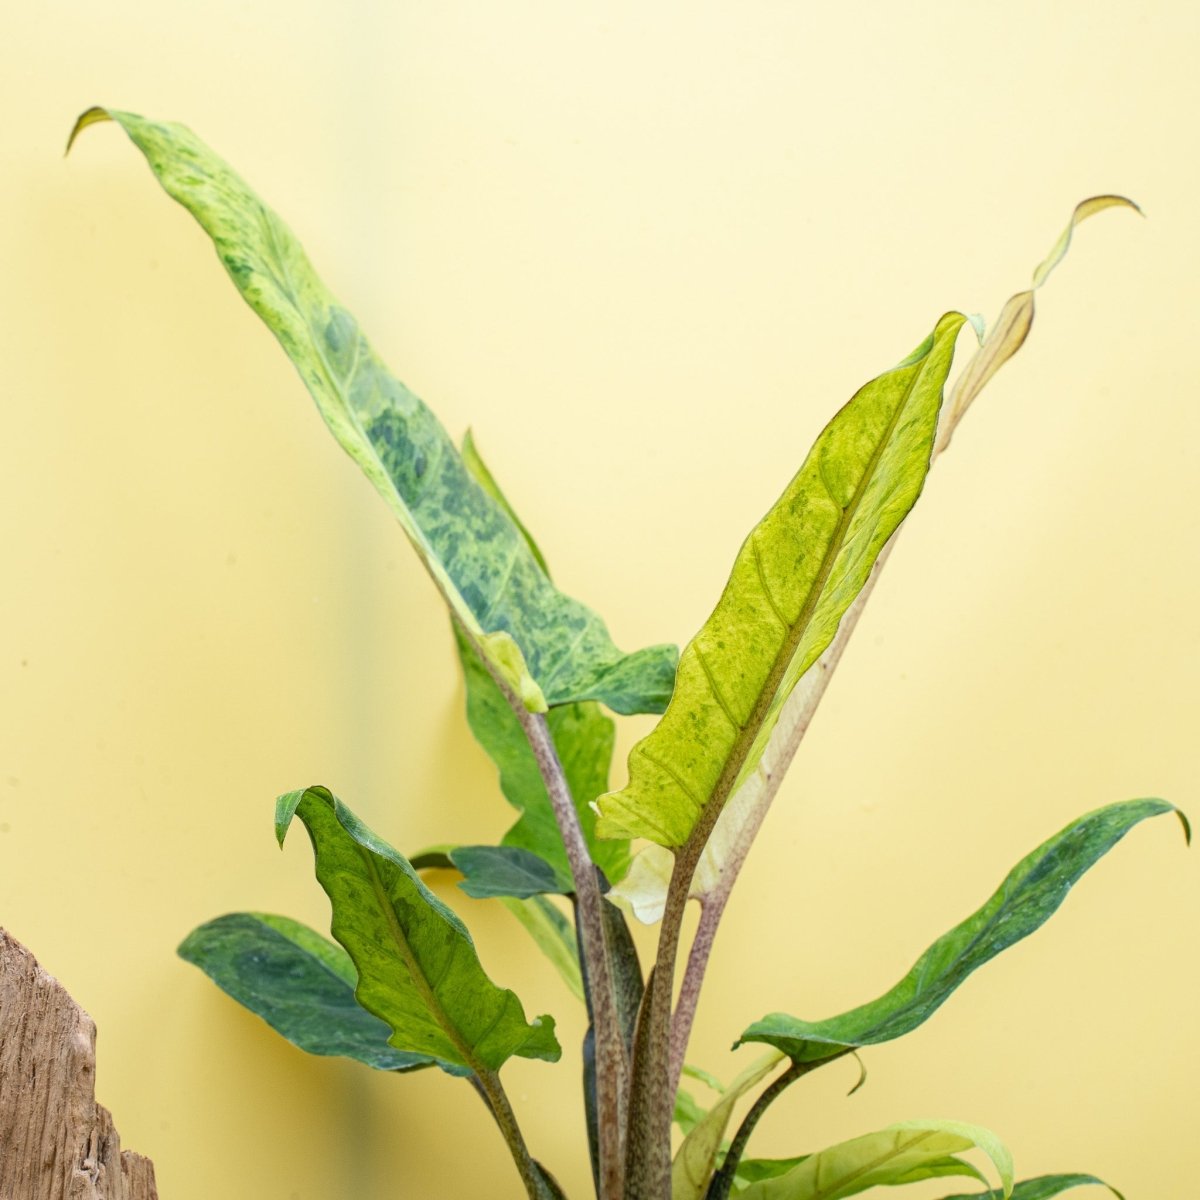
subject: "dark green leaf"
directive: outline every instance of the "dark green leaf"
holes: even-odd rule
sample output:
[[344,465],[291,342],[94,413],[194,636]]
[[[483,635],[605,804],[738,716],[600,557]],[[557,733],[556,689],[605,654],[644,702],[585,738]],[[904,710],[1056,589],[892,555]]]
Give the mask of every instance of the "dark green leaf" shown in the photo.
[[392,1027],[391,1045],[400,1050],[430,1055],[476,1072],[496,1069],[511,1055],[555,1061],[561,1053],[550,1017],[541,1017],[530,1026],[516,995],[493,984],[484,973],[463,922],[422,884],[408,861],[369,830],[325,788],[315,787],[281,796],[275,821],[281,844],[294,816],[301,817],[314,846],[317,877],[331,900],[333,935],[350,954],[360,978],[355,993],[360,1004]]
[[572,885],[569,875],[562,875],[536,854],[513,846],[462,846],[452,851],[449,858],[465,877],[459,886],[473,898],[509,897],[523,899],[538,895],[571,893]]
[[[1120,1200],[1124,1200],[1122,1194],[1110,1185],[1092,1175],[1080,1174],[1058,1174],[1038,1177],[1018,1182],[1012,1191],[1011,1200],[1049,1200],[1070,1189],[1092,1185],[1105,1187]],[[957,1195],[943,1198],[945,1200],[1003,1200],[1002,1191],[991,1190],[983,1193]]]
[[203,970],[222,990],[258,1016],[290,1042],[311,1054],[349,1057],[381,1071],[407,1071],[437,1064],[452,1073],[461,1074],[463,1069],[428,1056],[395,1050],[388,1044],[389,1026],[357,1004],[354,995],[356,972],[346,951],[305,926],[285,917],[256,913],[237,913],[217,918],[195,929],[177,949],[182,958]]
[[727,799],[758,767],[787,697],[832,640],[841,618],[864,584],[880,551],[915,503],[927,473],[945,381],[964,316],[954,313],[943,316],[926,342],[903,363],[862,387],[824,429],[797,475],[740,549],[729,581],[713,613],[681,656],[674,694],[662,721],[630,752],[628,785],[600,799],[602,836],[643,837],[666,848],[683,847],[698,828],[706,835]]
[[444,429],[426,405],[389,373],[353,319],[321,282],[295,236],[224,161],[183,125],[153,122],[133,114],[95,107],[81,116],[71,137],[98,121],[115,120],[143,154],[164,189],[191,213],[209,236],[236,287],[278,340],[302,377],[331,431],[389,504],[455,614],[475,643],[528,707],[534,710],[584,699],[599,699],[620,713],[662,711],[673,687],[675,648],[661,645],[626,656],[615,647],[597,614],[555,589],[503,507],[471,475]]
[[1116,803],[1095,811],[1073,822],[1018,863],[983,907],[935,942],[918,960],[905,978],[879,999],[833,1018],[809,1023],[776,1012],[748,1028],[738,1043],[749,1041],[772,1044],[797,1062],[815,1062],[853,1047],[880,1043],[897,1038],[920,1026],[971,973],[1010,946],[1037,930],[1061,905],[1072,885],[1134,826],[1150,817],[1178,811],[1162,800],[1148,799]]

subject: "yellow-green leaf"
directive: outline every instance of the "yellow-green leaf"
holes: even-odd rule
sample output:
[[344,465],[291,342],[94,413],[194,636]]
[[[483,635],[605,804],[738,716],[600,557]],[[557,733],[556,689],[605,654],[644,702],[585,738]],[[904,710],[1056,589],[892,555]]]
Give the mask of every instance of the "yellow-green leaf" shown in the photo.
[[704,818],[709,830],[727,796],[756,768],[783,705],[799,680],[832,640],[841,618],[863,585],[878,554],[918,498],[928,467],[944,385],[964,316],[952,312],[940,318],[931,336],[905,362],[862,387],[825,428],[794,480],[740,549],[728,584],[712,615],[683,653],[671,702],[660,724],[630,752],[628,786],[599,800],[601,836],[643,837],[664,847],[682,847]]

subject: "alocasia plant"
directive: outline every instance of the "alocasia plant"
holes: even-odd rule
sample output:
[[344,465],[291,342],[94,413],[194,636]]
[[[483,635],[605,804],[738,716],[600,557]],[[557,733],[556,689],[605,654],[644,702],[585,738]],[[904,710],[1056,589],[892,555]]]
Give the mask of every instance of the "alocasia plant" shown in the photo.
[[[275,818],[280,842],[298,819],[312,839],[317,877],[331,901],[333,942],[287,918],[250,912],[219,917],[190,933],[179,952],[298,1047],[399,1073],[434,1066],[470,1081],[495,1117],[529,1197],[551,1200],[564,1192],[529,1149],[499,1075],[510,1056],[556,1061],[561,1053],[551,1016],[528,1018],[518,997],[486,977],[464,923],[421,882],[426,867],[455,868],[468,895],[502,900],[586,1005],[590,1024],[582,1050],[585,1110],[598,1200],[834,1200],[877,1187],[959,1175],[989,1185],[963,1151],[982,1150],[1000,1185],[976,1196],[1039,1200],[1101,1180],[1074,1173],[1015,1182],[1009,1151],[987,1130],[954,1121],[910,1120],[779,1161],[744,1155],[761,1114],[792,1083],[833,1060],[917,1029],[975,969],[1046,922],[1081,876],[1143,819],[1176,811],[1162,799],[1129,800],[1086,814],[1030,852],[978,910],[937,939],[890,992],[845,1013],[814,1022],[775,1012],[749,1024],[737,1040],[769,1048],[727,1088],[684,1059],[714,933],[742,864],[901,525],[920,495],[928,469],[983,386],[1026,339],[1033,320],[1035,291],[1063,258],[1077,222],[1109,206],[1136,207],[1119,195],[1081,202],[1028,289],[1011,298],[981,343],[946,394],[965,315],[946,312],[909,356],[861,387],[829,423],[775,505],[746,538],[713,613],[681,654],[664,645],[626,654],[616,648],[599,617],[554,586],[546,561],[468,437],[458,449],[425,404],[389,373],[352,317],[324,287],[289,228],[188,128],[97,107],[81,115],[75,129],[115,120],[143,154],[162,185],[203,227],[238,290],[281,343],[334,435],[390,506],[447,602],[465,685],[469,726],[498,769],[500,790],[519,815],[498,846],[443,846],[406,858],[363,824],[321,785],[281,796]],[[619,714],[663,713],[660,723],[632,749],[626,786],[608,790],[615,726],[601,705]],[[644,976],[625,920],[661,922],[656,960]],[[686,904],[701,906],[681,980],[676,971]],[[680,1081],[686,1072],[716,1094],[707,1108]],[[731,1136],[734,1112],[744,1099],[749,1107]]]

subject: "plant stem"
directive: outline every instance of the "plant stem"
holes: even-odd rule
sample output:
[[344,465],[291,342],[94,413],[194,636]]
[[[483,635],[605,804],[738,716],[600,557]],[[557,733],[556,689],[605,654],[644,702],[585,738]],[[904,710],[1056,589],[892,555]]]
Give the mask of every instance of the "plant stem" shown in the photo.
[[484,1100],[509,1148],[530,1200],[553,1200],[553,1195],[530,1154],[505,1091],[497,1073],[480,1067],[472,1077],[472,1082]]
[[734,885],[767,812],[793,758],[808,729],[876,579],[894,544],[894,537],[881,552],[863,589],[844,615],[835,638],[794,691],[783,710],[777,728],[788,729],[788,736],[765,773],[763,792],[740,829],[715,889],[701,899],[701,915],[691,948],[671,1029],[671,1072],[672,1094],[678,1085],[702,984],[718,925]]
[[620,1200],[623,1185],[627,1060],[618,1018],[614,980],[606,945],[602,905],[604,901],[571,794],[544,715],[531,713],[510,693],[510,701],[532,749],[548,793],[563,841],[575,888],[576,910],[595,1027],[596,1089],[600,1170],[600,1200]]
[[758,1098],[743,1120],[724,1158],[721,1169],[712,1177],[704,1200],[727,1200],[734,1176],[750,1136],[761,1117],[769,1106],[787,1087],[812,1069],[813,1064],[793,1064],[771,1084]]

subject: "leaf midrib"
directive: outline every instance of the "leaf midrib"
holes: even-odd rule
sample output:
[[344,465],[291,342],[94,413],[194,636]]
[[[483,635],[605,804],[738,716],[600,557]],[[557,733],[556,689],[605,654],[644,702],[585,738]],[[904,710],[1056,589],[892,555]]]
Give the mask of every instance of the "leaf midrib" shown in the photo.
[[[924,372],[929,358],[928,353],[913,375],[902,398],[870,458],[848,505],[844,507],[832,539],[795,622],[789,628],[746,723],[740,727],[721,772],[688,837],[677,853],[693,867],[727,800],[752,748],[759,729],[769,712],[777,690],[800,643],[812,620],[846,539],[849,528],[864,499],[870,483]],[[818,476],[830,500],[836,504],[818,460]],[[755,554],[757,528],[750,536]]]
[[[456,1025],[446,1012],[420,965],[404,931],[397,918],[388,893],[369,849],[359,846],[356,851],[366,870],[369,882],[383,912],[391,935],[410,977],[422,999],[462,1057],[465,1065],[478,1075],[487,1070]],[[450,954],[456,953],[452,946]]]

